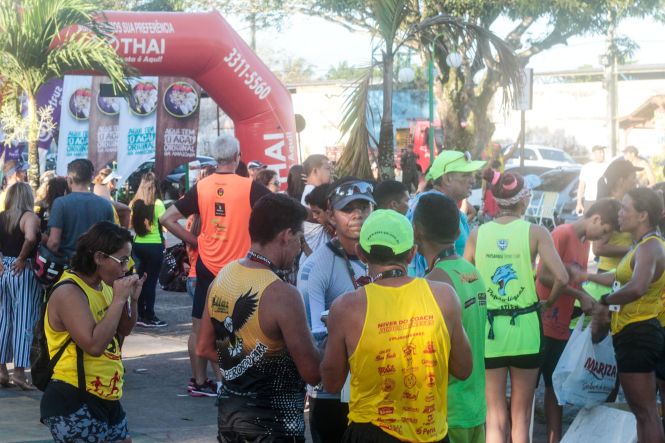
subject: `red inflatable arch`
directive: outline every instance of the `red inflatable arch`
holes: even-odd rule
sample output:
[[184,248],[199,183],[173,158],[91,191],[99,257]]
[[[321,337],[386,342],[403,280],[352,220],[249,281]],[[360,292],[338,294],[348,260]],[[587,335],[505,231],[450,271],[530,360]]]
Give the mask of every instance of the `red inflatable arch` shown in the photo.
[[170,76],[185,76],[195,80],[234,122],[236,136],[240,142],[243,161],[259,160],[278,172],[282,181],[286,179],[289,167],[298,162],[295,132],[295,120],[289,92],[218,12],[203,13],[125,12],[108,11],[104,14],[115,30],[112,42],[118,53],[130,64],[138,69],[142,75]]

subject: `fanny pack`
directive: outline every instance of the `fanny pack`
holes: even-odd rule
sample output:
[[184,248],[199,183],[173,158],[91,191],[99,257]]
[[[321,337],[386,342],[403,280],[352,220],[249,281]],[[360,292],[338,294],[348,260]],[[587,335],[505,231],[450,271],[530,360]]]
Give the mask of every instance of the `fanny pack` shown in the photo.
[[488,334],[488,339],[493,340],[495,337],[493,329],[494,318],[498,316],[507,316],[511,317],[510,323],[513,327],[515,324],[515,319],[519,316],[527,314],[534,312],[539,311],[541,306],[540,302],[537,302],[525,308],[507,309],[487,309],[487,315],[488,321],[490,326]]

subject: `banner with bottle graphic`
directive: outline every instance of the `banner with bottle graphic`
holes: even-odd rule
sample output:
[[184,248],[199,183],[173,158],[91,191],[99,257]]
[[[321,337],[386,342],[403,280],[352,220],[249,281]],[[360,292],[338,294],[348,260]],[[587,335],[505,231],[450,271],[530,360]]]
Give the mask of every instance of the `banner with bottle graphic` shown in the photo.
[[157,146],[161,147],[156,151],[155,162],[155,173],[160,179],[164,179],[175,168],[196,159],[199,118],[200,88],[197,83],[189,79],[181,77],[159,77],[159,103],[157,111]]
[[93,78],[92,87],[94,102],[91,106],[89,125],[89,154],[88,158],[92,161],[96,172],[104,168],[110,163],[116,161],[118,150],[118,138],[120,110],[124,99],[121,97],[102,97],[100,94],[100,85],[110,83],[109,77],[103,77],[97,76]]
[[145,162],[152,160],[155,156],[156,140],[156,111],[158,104],[158,77],[137,77],[128,80],[131,87],[129,98],[120,100],[118,131],[117,163],[118,163],[117,173],[121,176],[118,185],[122,185],[129,175]]
[[92,97],[92,76],[65,76],[63,83],[62,111],[60,117],[60,127],[58,141],[58,151],[56,165],[56,171],[58,175],[66,175],[67,165],[76,158],[88,158],[88,142],[89,128],[88,123]]

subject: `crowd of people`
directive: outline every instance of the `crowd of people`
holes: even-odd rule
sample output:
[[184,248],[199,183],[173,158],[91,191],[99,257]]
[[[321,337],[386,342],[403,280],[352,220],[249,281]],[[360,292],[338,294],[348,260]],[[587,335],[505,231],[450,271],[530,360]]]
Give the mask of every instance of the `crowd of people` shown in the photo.
[[[123,390],[122,344],[135,326],[148,329],[168,326],[155,315],[157,279],[164,256],[166,230],[185,243],[190,265],[186,288],[192,299],[192,328],[188,343],[192,374],[186,386],[191,396],[217,397],[219,442],[305,441],[305,409],[314,442],[529,442],[535,391],[542,376],[548,443],[562,439],[562,411],[551,378],[571,335],[571,324],[580,313],[590,314],[594,341],[612,334],[620,387],[637,422],[638,442],[665,442],[656,400],[665,387],[665,242],[662,237],[663,197],[653,177],[627,147],[625,157],[605,166],[603,147],[593,147],[593,161],[581,173],[576,221],[549,230],[524,219],[532,192],[522,175],[502,171],[499,162],[474,160],[469,153],[442,150],[425,175],[426,187],[413,195],[414,186],[397,181],[374,182],[353,177],[335,177],[332,163],[324,155],[313,155],[289,170],[286,192],[279,192],[279,176],[258,160],[241,167],[239,140],[224,134],[212,146],[217,168],[204,168],[194,186],[167,209],[160,196],[158,181],[152,172],[145,173],[133,199],[126,206],[111,198],[119,178],[111,168],[95,174],[91,161],[80,159],[68,164],[67,177],[47,176],[34,198],[21,164],[6,162],[0,221],[0,385],[34,389],[27,376],[34,328],[46,293],[43,328],[54,371],[42,397],[41,418],[57,441],[130,441],[127,418],[120,402]],[[464,204],[478,175],[484,179],[494,207],[479,226],[470,223]],[[64,263],[55,278],[46,280],[33,270],[34,254]],[[598,298],[584,289],[584,281],[612,288]],[[589,271],[591,252],[600,257],[597,273]],[[6,364],[15,363],[11,377]]]

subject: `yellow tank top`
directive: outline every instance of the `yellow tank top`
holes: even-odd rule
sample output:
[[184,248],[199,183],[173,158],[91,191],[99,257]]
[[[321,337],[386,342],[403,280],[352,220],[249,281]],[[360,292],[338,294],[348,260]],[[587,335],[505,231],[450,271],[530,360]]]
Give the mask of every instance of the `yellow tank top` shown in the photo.
[[[115,336],[101,356],[95,357],[83,352],[86,386],[88,392],[104,400],[119,400],[122,396],[124,369],[121,359],[121,351],[117,336]],[[98,291],[87,285],[80,277],[69,271],[65,271],[61,277],[60,282],[67,279],[75,281],[86,294],[93,317],[96,323],[101,321],[112,301],[112,288],[102,283],[102,290]],[[71,342],[67,347],[55,367],[52,379],[63,381],[78,388],[77,356],[75,343]],[[71,335],[66,331],[54,331],[50,326],[47,309],[44,324],[45,334],[48,344],[49,354],[51,359]],[[67,284],[64,288],[75,288]]]
[[[614,231],[611,236],[608,242],[609,245],[620,246],[630,246],[632,243],[632,238],[631,234],[622,232]],[[622,257],[613,257],[599,256],[598,269],[606,271],[617,268],[618,265]]]
[[[658,279],[650,284],[645,294],[636,300],[630,303],[621,306],[619,312],[612,312],[611,321],[611,330],[613,334],[620,332],[624,327],[632,323],[643,321],[658,317],[662,325],[665,318],[663,314],[663,291],[665,288],[665,273],[664,271]],[[652,235],[643,239],[624,256],[617,267],[615,280],[623,286],[631,279],[633,274],[632,259],[639,246],[645,242],[654,238]],[[661,243],[665,248],[665,241],[656,237]]]
[[372,284],[366,286],[367,308],[365,323],[356,349],[349,359],[351,378],[350,386],[349,421],[359,423],[371,423],[393,436],[403,441],[426,442],[442,440],[447,434],[447,405],[448,363],[450,348],[450,337],[441,311],[426,280],[414,279],[406,285],[396,288]]

